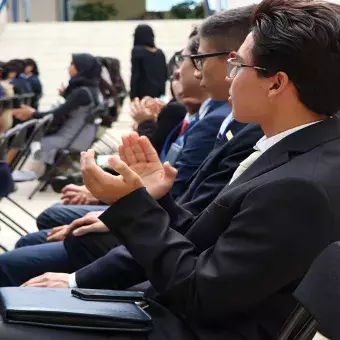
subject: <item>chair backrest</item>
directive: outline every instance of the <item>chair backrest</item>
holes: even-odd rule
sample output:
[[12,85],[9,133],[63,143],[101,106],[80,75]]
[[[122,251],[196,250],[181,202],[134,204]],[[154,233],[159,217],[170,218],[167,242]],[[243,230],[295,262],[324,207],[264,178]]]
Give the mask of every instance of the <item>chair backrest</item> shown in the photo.
[[293,294],[299,304],[291,316],[287,321],[280,334],[276,340],[301,340],[312,339],[317,330],[330,339],[340,339],[340,324],[338,320],[340,313],[340,241],[332,244],[323,251],[314,262],[302,281]]
[[29,139],[27,141],[26,146],[27,146],[25,151],[18,156],[19,159],[15,159],[15,167],[18,167],[20,171],[21,170],[28,158],[30,153],[30,148],[33,142],[40,142],[41,140],[45,135],[54,118],[53,114],[49,114],[38,120],[35,126],[34,130],[30,135]]
[[0,160],[6,160],[6,156],[9,149],[10,151],[10,146],[15,139],[18,134],[20,133],[20,129],[21,129],[20,125],[17,125],[9,130],[3,135],[0,138]]
[[16,135],[8,146],[8,148],[12,150],[16,150],[17,152],[14,158],[10,164],[11,169],[14,170],[26,152],[30,147],[32,140],[32,136],[35,130],[39,120],[33,119],[17,125],[17,129],[19,130],[18,134]]
[[32,137],[32,141],[41,141],[41,140],[45,135],[54,118],[53,114],[48,114],[39,120],[35,130]]
[[299,286],[294,293],[295,297],[304,307],[318,322],[318,330],[328,338],[333,339],[340,339],[340,325],[339,321],[340,309],[340,241],[332,244],[322,252],[313,264]]

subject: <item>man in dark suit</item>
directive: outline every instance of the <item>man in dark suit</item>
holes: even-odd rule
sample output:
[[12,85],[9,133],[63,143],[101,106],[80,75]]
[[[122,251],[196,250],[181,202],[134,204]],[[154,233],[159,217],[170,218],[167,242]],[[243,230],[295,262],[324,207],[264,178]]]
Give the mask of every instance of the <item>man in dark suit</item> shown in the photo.
[[[230,182],[200,216],[189,224],[187,233],[183,235],[176,230],[184,225],[171,225],[173,204],[169,198],[162,207],[152,197],[164,198],[173,181],[169,167],[166,172],[142,136],[126,154],[125,162],[114,156],[109,162],[122,177],[107,176],[95,163],[93,150],[82,154],[82,168],[85,184],[95,197],[112,205],[100,218],[118,237],[142,267],[156,292],[156,300],[171,313],[177,323],[153,308],[149,310],[155,321],[155,327],[148,339],[245,339],[258,340],[274,338],[296,305],[292,293],[320,251],[340,237],[340,213],[338,207],[340,196],[340,122],[336,115],[340,108],[340,98],[334,85],[340,77],[340,6],[325,2],[286,0],[264,0],[255,11],[252,31],[240,49],[228,62],[227,78],[233,83],[230,91],[235,119],[245,122],[259,122],[266,135],[256,144],[254,153],[241,163]],[[41,328],[29,329],[34,336],[45,333]],[[48,335],[58,337],[58,331],[49,331]],[[140,151],[134,154],[135,160],[131,157],[131,150]],[[142,177],[137,174],[140,169],[144,170]],[[139,169],[134,167],[137,159]]]
[[[65,249],[63,242],[38,245],[17,249],[10,253],[0,256],[0,263],[3,273],[0,277],[0,286],[19,285],[28,280],[46,272],[72,272],[86,266],[104,255],[119,244],[116,237],[112,233],[102,234],[98,233],[79,237],[69,236],[65,241]],[[185,184],[186,197],[180,198],[182,205],[196,217],[211,202],[230,179],[238,164],[252,152],[252,147],[263,134],[259,126],[252,126],[243,131],[245,125],[234,120],[231,116],[219,131],[216,147],[194,175]],[[222,21],[224,25],[210,37],[212,41],[238,27],[239,34],[236,34],[230,49],[240,45],[249,30],[249,25],[251,10],[250,6],[229,12],[222,13],[218,16],[214,16],[206,20],[204,25],[209,29]],[[202,86],[216,99],[222,99],[222,96],[228,97],[229,86],[224,80],[223,72],[228,55],[224,54],[218,57],[212,58],[205,65],[210,67],[209,77],[213,74],[218,86],[211,80]],[[93,216],[82,220],[78,226],[85,224],[86,226],[78,231],[94,232],[98,222]],[[55,287],[54,277],[60,286],[70,286],[67,274],[49,274],[48,278]],[[187,56],[179,66],[183,77],[183,72],[187,72],[189,67],[194,73],[192,61]],[[128,276],[123,274],[118,287],[127,288],[131,280]],[[112,258],[108,255],[100,268],[95,268],[96,272],[105,267],[105,261],[113,262],[118,251],[113,251],[114,256]],[[22,240],[29,245],[33,237],[37,239],[36,235],[29,235]],[[46,232],[40,232],[40,239],[43,244],[46,239]],[[202,75],[201,81],[205,81],[206,77]],[[215,49],[223,49],[218,44]],[[70,282],[78,281],[76,272],[76,278]],[[114,284],[113,280],[106,285]],[[136,276],[136,283],[138,283],[138,276]],[[224,50],[230,47],[226,45]],[[128,267],[126,272],[130,272]]]

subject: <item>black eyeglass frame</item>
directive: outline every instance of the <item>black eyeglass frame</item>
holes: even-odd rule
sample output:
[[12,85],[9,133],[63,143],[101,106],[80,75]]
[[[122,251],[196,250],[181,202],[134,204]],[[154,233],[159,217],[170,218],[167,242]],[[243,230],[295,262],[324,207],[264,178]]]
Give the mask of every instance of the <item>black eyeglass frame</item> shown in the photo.
[[209,53],[205,53],[199,54],[191,55],[191,59],[193,62],[197,70],[200,71],[203,69],[203,60],[207,58],[216,57],[226,55],[228,55],[232,52],[230,51],[220,51],[218,52]]

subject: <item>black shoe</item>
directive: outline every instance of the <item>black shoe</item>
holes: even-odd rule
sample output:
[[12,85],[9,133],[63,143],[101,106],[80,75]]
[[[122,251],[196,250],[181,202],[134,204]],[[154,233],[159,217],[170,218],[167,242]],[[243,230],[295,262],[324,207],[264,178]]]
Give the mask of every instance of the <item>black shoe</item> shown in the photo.
[[53,190],[57,193],[61,193],[62,189],[67,185],[72,184],[81,185],[83,184],[82,179],[81,173],[75,173],[75,174],[67,176],[58,176],[53,179],[51,183]]

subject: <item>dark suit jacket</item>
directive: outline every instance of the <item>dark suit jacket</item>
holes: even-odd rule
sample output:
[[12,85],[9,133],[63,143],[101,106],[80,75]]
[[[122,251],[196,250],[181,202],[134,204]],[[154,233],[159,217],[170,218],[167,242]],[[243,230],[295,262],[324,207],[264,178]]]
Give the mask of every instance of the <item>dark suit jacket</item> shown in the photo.
[[[172,224],[179,225],[177,229],[184,233],[187,229],[188,223],[203,211],[214,199],[230,180],[238,165],[254,151],[253,147],[264,134],[258,125],[249,125],[241,130],[242,124],[235,122],[230,127],[234,132],[234,137],[229,141],[217,145],[198,170],[186,184],[186,194],[181,198],[180,205],[173,205],[171,210]],[[99,288],[124,289],[140,282],[145,279],[144,271],[134,260],[124,247],[114,248],[105,256],[108,247],[102,247],[112,239],[112,247],[116,246],[116,238],[109,234],[92,234],[91,237],[68,237],[65,242],[69,259],[76,269],[79,264],[90,263],[93,255],[97,256],[101,248],[103,257],[77,271],[76,278],[79,287],[86,288]],[[170,195],[160,200],[160,204],[167,206],[168,200],[173,201]]]
[[[150,120],[142,122],[138,127],[138,131],[139,135],[144,135],[148,137],[153,146],[156,150],[158,154],[160,154],[166,139],[169,134],[179,123],[183,121],[187,111],[185,107],[181,104],[176,102],[170,102],[162,109],[160,113],[157,121]],[[179,127],[178,133],[173,135],[173,139],[169,142],[172,143],[176,140],[180,131]]]
[[[198,121],[190,131],[185,136],[183,148],[174,166],[178,171],[176,179],[171,191],[172,194],[175,198],[184,193],[185,184],[200,166],[205,159],[213,149],[220,127],[225,118],[230,114],[231,110],[229,104],[225,103],[215,102],[209,110],[205,117]],[[236,125],[234,126],[238,127],[240,126]]]
[[[338,207],[340,196],[340,125],[338,118],[332,118],[299,131],[287,137],[272,147],[233,183],[225,187],[218,196],[190,226],[188,231],[184,236],[169,226],[170,220],[168,213],[142,188],[121,199],[101,216],[102,221],[113,230],[133,256],[144,269],[148,278],[159,294],[159,301],[183,319],[197,334],[200,339],[273,339],[296,304],[291,294],[315,258],[327,245],[340,238],[340,211]],[[135,211],[131,215],[132,205]]]

